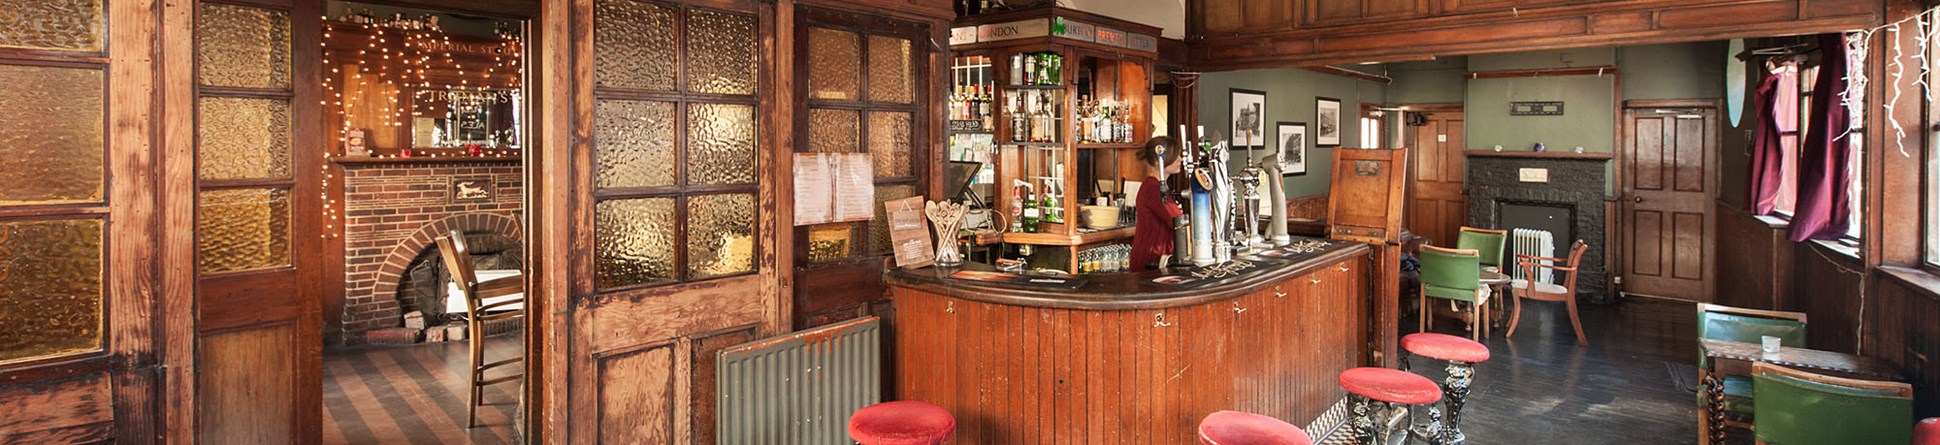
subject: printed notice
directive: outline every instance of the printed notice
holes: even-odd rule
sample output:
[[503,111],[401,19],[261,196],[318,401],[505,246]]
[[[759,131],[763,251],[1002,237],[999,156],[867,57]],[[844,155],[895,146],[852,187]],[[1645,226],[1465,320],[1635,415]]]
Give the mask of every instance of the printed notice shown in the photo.
[[884,202],[884,209],[888,217],[892,247],[897,266],[905,268],[918,268],[933,264],[935,257],[934,249],[929,240],[929,229],[924,223],[924,196],[913,197]]
[[795,225],[822,224],[832,222],[834,205],[833,200],[834,189],[830,161],[827,153],[799,153],[794,155],[794,189]]
[[[834,222],[871,220],[874,216],[876,199],[873,172],[873,161],[868,153],[835,153],[829,154],[834,161]],[[918,212],[921,207],[919,201]]]
[[876,202],[872,159],[868,153],[798,153],[793,156],[795,226],[870,220],[875,216],[874,206]]

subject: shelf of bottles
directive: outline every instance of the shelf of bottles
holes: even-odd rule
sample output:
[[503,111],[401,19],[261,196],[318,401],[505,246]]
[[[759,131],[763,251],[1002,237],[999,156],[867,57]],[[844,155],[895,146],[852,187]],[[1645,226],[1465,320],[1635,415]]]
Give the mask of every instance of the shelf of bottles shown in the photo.
[[996,78],[991,58],[986,55],[960,55],[952,58],[953,89],[949,105],[949,157],[950,161],[973,162],[981,164],[970,186],[977,195],[986,199],[994,198],[991,190],[996,182],[996,141],[995,137],[996,109]]
[[1010,213],[1009,233],[1028,233],[1071,234],[1074,227],[1066,223],[1069,205],[1066,199],[1069,156],[1064,122],[1068,103],[1063,77],[1064,55],[1054,52],[1023,52],[1009,55],[1009,75],[1001,96],[1008,127],[1005,160],[1015,160],[1007,186],[1012,187],[1008,208]]

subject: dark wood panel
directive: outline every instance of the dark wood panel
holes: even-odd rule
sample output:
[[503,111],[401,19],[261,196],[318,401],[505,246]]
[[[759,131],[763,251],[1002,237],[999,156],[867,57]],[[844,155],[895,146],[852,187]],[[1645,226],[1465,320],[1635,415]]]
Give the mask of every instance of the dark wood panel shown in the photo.
[[1877,301],[1876,327],[1869,330],[1876,339],[1872,354],[1898,365],[1915,390],[1916,418],[1940,416],[1940,364],[1935,361],[1940,355],[1940,293],[1940,278],[1921,270],[1893,267],[1882,268]]
[[1334,383],[1337,372],[1360,365],[1366,357],[1368,258],[1358,255],[1327,262],[1320,267],[1234,297],[1176,307],[1104,311],[987,303],[910,287],[892,286],[899,325],[923,327],[893,334],[901,354],[895,379],[900,398],[934,403],[953,412],[960,426],[952,443],[1192,443],[1199,418],[1218,409],[1246,410],[1305,424],[1346,394]]
[[688,390],[694,403],[688,421],[696,444],[716,443],[717,365],[716,353],[731,346],[756,340],[756,326],[749,326],[714,334],[694,337],[689,360],[693,369]]
[[1722,252],[1716,260],[1718,274],[1713,293],[1715,303],[1730,306],[1771,310],[1785,307],[1791,283],[1793,244],[1788,240],[1783,226],[1774,226],[1752,216],[1742,208],[1720,202],[1716,206],[1718,226],[1716,239],[1718,252]]
[[1808,348],[1848,353],[1860,353],[1860,339],[1858,331],[1861,325],[1863,274],[1863,263],[1857,259],[1821,246],[1817,242],[1791,243],[1795,250],[1794,259],[1792,306],[1784,309],[1808,313],[1810,321]]
[[93,374],[54,383],[37,383],[0,388],[0,443],[74,443],[102,441],[108,439],[114,417],[112,388],[106,374]]
[[[199,441],[203,443],[283,443],[292,440],[298,427],[297,350],[307,350],[296,345],[300,337],[294,324],[279,325],[204,335],[199,338],[197,383],[199,394],[201,432]],[[303,421],[317,424],[320,417]],[[320,391],[321,385],[310,389]]]

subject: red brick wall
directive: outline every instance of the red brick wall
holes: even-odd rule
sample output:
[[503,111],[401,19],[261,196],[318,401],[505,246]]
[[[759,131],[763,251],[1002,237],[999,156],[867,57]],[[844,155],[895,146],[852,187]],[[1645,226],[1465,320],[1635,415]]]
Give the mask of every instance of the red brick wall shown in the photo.
[[[402,325],[396,287],[405,268],[424,248],[435,248],[434,238],[452,230],[494,232],[521,240],[520,229],[522,186],[520,165],[515,161],[481,161],[475,162],[352,164],[344,166],[342,203],[345,265],[342,339],[347,343],[362,343],[364,330]],[[496,190],[491,200],[472,202],[453,202],[450,195],[452,178],[492,177]]]

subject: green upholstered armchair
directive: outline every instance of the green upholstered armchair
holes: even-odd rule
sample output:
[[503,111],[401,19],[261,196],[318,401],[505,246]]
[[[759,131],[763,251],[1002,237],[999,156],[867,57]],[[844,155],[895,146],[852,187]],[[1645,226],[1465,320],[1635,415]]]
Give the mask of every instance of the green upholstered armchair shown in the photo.
[[1421,322],[1420,330],[1425,333],[1432,324],[1432,313],[1430,297],[1468,303],[1467,315],[1475,339],[1479,341],[1486,332],[1487,301],[1489,293],[1480,283],[1480,263],[1477,251],[1441,248],[1433,246],[1422,246],[1420,257],[1421,294],[1423,298],[1420,311]]
[[1909,444],[1913,429],[1912,388],[1909,384],[1832,377],[1764,363],[1755,363],[1753,370],[1754,389],[1756,401],[1754,427],[1756,439],[1762,444],[1795,445],[1842,444]]
[[1501,268],[1508,235],[1506,230],[1493,230],[1462,226],[1459,231],[1456,248],[1466,250],[1476,250],[1482,266]]
[[[1701,338],[1735,341],[1749,343],[1762,343],[1762,337],[1767,335],[1779,337],[1781,345],[1788,347],[1805,347],[1807,340],[1807,317],[1806,313],[1749,309],[1709,304],[1697,304],[1697,335]],[[1743,416],[1753,414],[1753,388],[1752,379],[1741,376],[1726,376],[1722,382],[1725,398],[1725,412]],[[1698,367],[1705,368],[1708,364],[1700,353]],[[1727,421],[1728,425],[1744,426],[1743,422]],[[1704,405],[1703,396],[1700,392],[1698,403]]]

